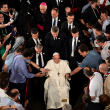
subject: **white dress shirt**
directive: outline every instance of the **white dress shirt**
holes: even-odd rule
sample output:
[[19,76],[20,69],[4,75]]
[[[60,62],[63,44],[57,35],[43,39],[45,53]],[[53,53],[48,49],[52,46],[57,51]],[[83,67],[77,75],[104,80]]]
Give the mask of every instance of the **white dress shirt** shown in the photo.
[[71,24],[71,30],[73,27],[73,22],[70,24],[68,22],[68,29],[69,31],[69,27]]
[[[56,0],[57,6],[58,4],[58,0]],[[60,0],[59,0],[59,4],[60,2]]]
[[[106,1],[105,6],[106,6],[110,5],[110,2],[107,0]],[[100,0],[100,1],[101,6],[104,2],[104,0]]]
[[[39,56],[40,55],[36,53],[36,64],[39,65],[39,59],[38,58]],[[42,52],[40,54],[41,55],[42,67],[44,66],[44,62]]]
[[58,21],[58,15],[56,18],[52,18],[52,25],[53,27],[54,19],[56,19],[55,27],[56,25],[57,27]]
[[41,44],[39,38],[36,40],[37,39],[35,39],[32,37],[36,45],[37,45],[37,40],[38,41],[39,44]]
[[8,95],[4,92],[6,91],[0,88],[0,98],[3,97],[8,97]]
[[102,28],[102,29],[103,34],[106,30],[106,26],[110,24],[110,23],[109,19],[107,19],[103,21]]
[[[72,39],[72,49],[71,56],[74,57],[74,36]],[[76,38],[76,45],[77,45],[79,34]]]

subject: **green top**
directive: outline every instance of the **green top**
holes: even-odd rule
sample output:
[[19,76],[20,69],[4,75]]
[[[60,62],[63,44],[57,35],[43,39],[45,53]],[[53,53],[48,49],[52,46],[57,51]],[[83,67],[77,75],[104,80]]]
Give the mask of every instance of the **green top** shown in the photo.
[[3,45],[0,50],[0,54],[2,57],[5,52],[6,49]]

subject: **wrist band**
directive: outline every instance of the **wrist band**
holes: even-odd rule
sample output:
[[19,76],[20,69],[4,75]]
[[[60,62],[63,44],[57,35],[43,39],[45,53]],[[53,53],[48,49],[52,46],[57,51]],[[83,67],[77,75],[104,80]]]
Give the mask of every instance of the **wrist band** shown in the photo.
[[11,108],[11,105],[8,106]]
[[8,50],[6,49],[6,51],[10,51]]
[[6,28],[6,23],[5,26]]
[[27,107],[27,105],[23,105],[26,107]]

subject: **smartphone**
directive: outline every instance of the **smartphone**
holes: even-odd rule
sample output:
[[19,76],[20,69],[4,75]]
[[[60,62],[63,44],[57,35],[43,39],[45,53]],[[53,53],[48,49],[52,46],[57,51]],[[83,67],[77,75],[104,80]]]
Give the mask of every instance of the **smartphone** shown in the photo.
[[79,66],[81,64],[77,61],[76,61]]
[[19,93],[18,98],[20,100],[21,93],[20,95]]
[[11,39],[9,43],[10,45],[11,43]]

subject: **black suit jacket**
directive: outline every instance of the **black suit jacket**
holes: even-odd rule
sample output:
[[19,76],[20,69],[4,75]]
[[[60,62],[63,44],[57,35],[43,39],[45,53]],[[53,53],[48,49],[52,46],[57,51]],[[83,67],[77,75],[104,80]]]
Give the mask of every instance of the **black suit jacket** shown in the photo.
[[[65,32],[68,38],[72,37],[71,34],[68,29],[68,21],[66,21],[62,23],[61,28],[62,31]],[[74,21],[73,22],[73,27],[77,27],[79,30],[81,34],[81,30],[79,24]]]
[[82,109],[85,110],[104,110],[104,108],[100,103],[96,103],[91,102],[89,103],[88,104],[85,108]]
[[[35,73],[41,72],[39,70],[32,66],[31,65],[32,71],[32,73],[37,74]],[[32,60],[35,64],[36,62],[36,51],[34,50],[35,51],[34,54],[35,55],[31,58],[31,62]],[[45,54],[45,52],[43,50],[42,52],[44,64],[44,67],[46,65]],[[43,68],[42,66],[41,68]]]
[[[81,44],[86,44],[86,42],[84,38],[84,36],[83,38],[80,34],[78,38],[76,50],[74,54],[74,59],[79,62],[80,62],[84,59],[83,58],[80,54],[79,55],[78,48]],[[72,46],[72,39],[74,38],[70,38],[69,41],[69,55],[71,59]]]
[[[52,25],[52,17],[51,16],[47,16],[44,27],[44,33],[46,33],[50,32]],[[58,15],[58,21],[57,25],[59,28],[60,30],[61,26],[62,22],[63,22],[63,18],[62,17]]]
[[56,1],[57,0],[48,0],[48,3],[49,13],[53,7],[54,9],[54,7],[59,9],[59,15],[63,16],[65,12],[65,9],[68,5],[70,8],[70,0],[60,0],[59,8]]
[[44,45],[45,49],[45,52],[47,60],[47,61],[51,59],[54,52],[58,52],[60,55],[61,59],[67,60],[68,58],[68,51],[67,38],[64,32],[60,31],[59,30],[59,34],[57,38],[57,42],[56,43],[50,31],[49,33],[48,33],[45,38],[45,47]]
[[[30,48],[35,47],[36,44],[35,43],[32,37],[27,41],[25,46],[27,47],[25,48]],[[41,44],[43,43],[41,42],[40,42]]]
[[[44,26],[43,18],[41,13],[40,10],[36,10],[34,13],[33,18],[33,27],[36,28],[38,23],[39,24],[41,24],[39,25]],[[45,14],[45,18],[46,20],[47,13]]]

